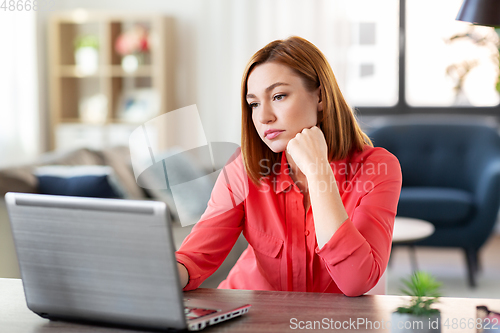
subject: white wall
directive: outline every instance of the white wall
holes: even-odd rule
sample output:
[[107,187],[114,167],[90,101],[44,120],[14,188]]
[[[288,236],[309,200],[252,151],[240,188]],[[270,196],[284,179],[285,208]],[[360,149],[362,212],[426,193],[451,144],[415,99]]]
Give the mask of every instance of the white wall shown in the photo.
[[38,143],[39,133],[38,95],[37,76],[36,70],[37,66],[36,27],[36,17],[34,12],[26,11],[8,11],[0,10],[0,41],[3,46],[0,56],[0,168],[31,162],[39,153],[41,147]]
[[[52,0],[54,10],[69,10],[80,8],[91,10],[146,12],[161,13],[175,18],[176,59],[175,88],[176,99],[175,109],[197,103],[208,141],[228,141],[240,143],[240,82],[244,67],[252,54],[270,41],[292,35],[299,35],[308,39],[314,43],[326,54],[333,54],[334,45],[349,43],[348,32],[340,31],[331,19],[332,15],[342,17],[342,2],[326,0],[145,0],[138,1],[123,0]],[[40,72],[41,82],[47,82],[45,42],[48,13],[38,12],[38,22],[40,42],[41,64]],[[47,116],[47,101],[42,101],[42,115]],[[343,66],[335,59],[330,59],[333,65],[341,71]],[[47,96],[46,86],[42,85],[41,96]]]

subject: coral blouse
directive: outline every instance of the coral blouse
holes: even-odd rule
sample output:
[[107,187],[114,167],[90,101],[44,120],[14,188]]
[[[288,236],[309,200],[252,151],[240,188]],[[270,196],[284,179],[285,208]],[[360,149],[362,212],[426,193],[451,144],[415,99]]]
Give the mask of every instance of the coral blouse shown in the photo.
[[177,260],[188,269],[189,281],[184,290],[191,290],[196,288],[219,267],[242,232],[249,244],[219,288],[238,289],[341,293],[350,296],[360,295],[373,288],[386,269],[390,253],[393,228],[402,182],[401,170],[397,158],[384,149],[366,146],[362,152],[354,152],[345,159],[330,163],[348,218],[320,250],[317,245],[312,207],[305,212],[302,194],[289,175],[285,153],[281,157],[281,162],[268,171],[277,175],[267,178],[260,188],[251,182],[245,172],[240,148],[220,174],[216,183],[206,210],[176,253]]

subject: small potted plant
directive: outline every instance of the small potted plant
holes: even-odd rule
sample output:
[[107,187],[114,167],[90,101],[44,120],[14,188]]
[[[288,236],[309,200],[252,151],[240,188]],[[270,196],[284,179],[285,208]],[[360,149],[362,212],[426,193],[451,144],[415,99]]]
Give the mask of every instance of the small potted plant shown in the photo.
[[86,35],[77,37],[74,42],[75,50],[75,61],[77,69],[83,74],[87,74],[88,75],[93,74],[97,71],[98,65],[98,48],[99,46],[98,37],[94,35]]
[[429,273],[418,271],[413,274],[409,279],[401,279],[405,286],[401,290],[404,294],[413,297],[407,306],[398,307],[396,311],[392,314],[391,323],[391,332],[441,332],[441,325],[440,310],[431,307],[434,303],[438,302],[438,298],[441,296],[439,291],[442,284],[435,280]]

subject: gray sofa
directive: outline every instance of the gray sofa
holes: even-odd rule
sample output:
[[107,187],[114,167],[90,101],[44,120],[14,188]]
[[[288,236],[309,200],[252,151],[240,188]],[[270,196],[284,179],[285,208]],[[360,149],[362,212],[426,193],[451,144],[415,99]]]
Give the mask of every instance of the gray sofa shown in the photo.
[[[171,200],[165,200],[165,195],[157,196],[158,191],[146,191],[137,185],[131,166],[129,150],[125,147],[117,147],[107,150],[97,151],[84,148],[66,152],[44,154],[34,164],[0,169],[0,277],[7,278],[19,278],[20,274],[18,266],[6,208],[4,198],[5,193],[12,192],[38,193],[38,180],[34,173],[37,167],[51,165],[79,166],[84,165],[102,165],[111,167],[127,199],[142,200],[160,200],[167,201],[172,213],[174,239],[177,249],[189,233],[193,225],[182,227],[178,220],[175,207]],[[241,236],[233,249],[217,272],[203,283],[201,287],[215,288],[226,276],[247,245],[246,240]],[[198,205],[206,205],[206,202],[199,202]]]

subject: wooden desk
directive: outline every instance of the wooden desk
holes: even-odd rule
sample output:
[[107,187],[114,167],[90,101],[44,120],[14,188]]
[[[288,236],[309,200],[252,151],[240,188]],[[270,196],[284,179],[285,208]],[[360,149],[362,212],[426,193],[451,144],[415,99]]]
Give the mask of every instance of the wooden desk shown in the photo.
[[[270,332],[292,332],[303,331],[312,332],[316,330],[309,330],[291,329],[301,321],[321,321],[326,320],[356,322],[358,318],[382,324],[382,319],[386,326],[393,311],[408,298],[400,296],[366,296],[350,298],[339,294],[330,294],[286,292],[247,291],[235,290],[200,289],[187,293],[189,296],[224,301],[240,301],[252,304],[250,312],[241,317],[207,328],[201,332],[247,332],[251,333]],[[14,279],[0,279],[0,331],[12,333],[37,333],[60,332],[71,333],[90,332],[105,333],[124,332],[131,333],[139,331],[80,325],[62,322],[51,322],[37,316],[26,307],[21,281]],[[492,309],[500,310],[500,299],[469,299],[444,297],[437,307],[441,309],[442,315],[442,320],[457,318],[475,319],[476,315],[475,305],[485,305]],[[351,327],[351,331],[364,332],[390,332],[390,329],[366,329],[365,325],[360,325],[358,329]],[[453,332],[459,333],[476,332],[475,329],[455,329],[442,327],[442,333]],[[329,331],[321,328],[321,332]],[[296,322],[291,318],[297,318]]]

